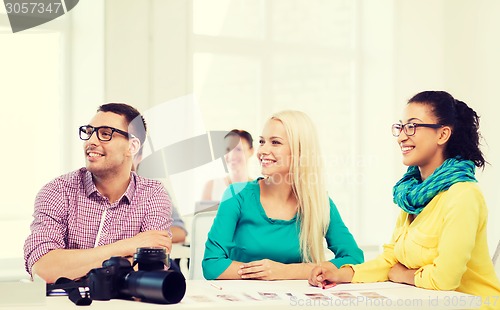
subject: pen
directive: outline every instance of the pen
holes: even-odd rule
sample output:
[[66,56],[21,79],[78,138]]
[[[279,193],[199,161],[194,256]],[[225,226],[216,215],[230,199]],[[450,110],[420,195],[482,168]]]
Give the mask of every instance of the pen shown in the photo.
[[210,285],[215,288],[219,290],[223,290],[221,289],[223,288],[211,282],[209,282]]

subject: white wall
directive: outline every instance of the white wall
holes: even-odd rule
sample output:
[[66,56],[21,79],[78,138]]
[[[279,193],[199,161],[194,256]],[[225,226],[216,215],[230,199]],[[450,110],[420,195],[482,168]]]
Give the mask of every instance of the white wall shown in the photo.
[[2,111],[3,120],[0,124],[0,129],[4,135],[4,142],[0,159],[3,164],[3,176],[0,181],[0,195],[2,199],[0,211],[0,241],[2,245],[1,258],[22,256],[24,241],[28,234],[35,195],[44,184],[62,174],[82,166],[83,162],[80,140],[76,139],[77,127],[88,121],[103,98],[104,83],[103,50],[103,22],[104,12],[101,0],[90,0],[80,3],[76,9],[59,18],[35,28],[14,34],[10,31],[7,16],[0,13],[0,39],[2,47],[0,54],[2,70],[0,76]]
[[60,174],[68,172],[82,167],[85,163],[82,154],[82,141],[77,138],[77,127],[88,123],[95,113],[98,106],[104,103],[106,88],[105,79],[106,75],[105,64],[105,10],[104,3],[99,0],[89,0],[78,4],[65,18],[69,19],[71,23],[68,36],[70,41],[67,58],[68,72],[68,88],[65,100],[65,111],[67,115],[64,120],[65,124],[66,138],[65,143],[61,145],[64,155],[65,169]]
[[390,133],[390,126],[396,119],[393,114],[395,86],[393,82],[397,79],[394,60],[396,56],[395,45],[394,26],[396,22],[396,9],[392,0],[378,1],[362,1],[361,30],[361,45],[359,70],[361,87],[358,93],[360,105],[359,116],[356,120],[360,127],[359,137],[357,142],[361,158],[364,158],[366,163],[362,168],[363,181],[358,188],[359,193],[359,208],[353,215],[359,219],[358,237],[361,243],[379,245],[389,240],[399,209],[392,204],[392,186],[401,174],[395,171],[394,166],[399,166],[399,155],[395,147],[394,139]]
[[[500,144],[494,127],[499,109],[496,100],[497,80],[500,64],[497,60],[500,50],[500,2],[493,0],[379,0],[357,0],[356,5],[357,16],[354,55],[346,53],[340,56],[355,63],[351,82],[352,98],[347,102],[332,101],[330,106],[314,100],[314,91],[301,92],[301,85],[311,86],[307,74],[294,81],[306,81],[292,89],[290,99],[307,98],[307,104],[301,104],[318,122],[325,146],[334,156],[336,148],[344,147],[351,158],[352,175],[348,177],[359,181],[348,184],[334,184],[329,188],[352,232],[362,244],[381,244],[389,238],[397,209],[392,203],[391,188],[404,170],[397,147],[388,128],[399,117],[406,100],[417,92],[428,89],[445,89],[474,108],[481,116],[482,133],[487,142],[483,149],[490,165],[478,176],[490,209],[489,241],[492,248],[500,237],[500,227],[492,224],[500,215],[500,195],[497,181],[500,171]],[[14,152],[46,157],[47,161],[55,160],[45,153],[60,154],[61,161],[42,175],[26,179],[19,188],[32,187],[30,192],[16,191],[30,202],[43,181],[84,165],[80,142],[76,137],[76,127],[88,121],[99,104],[109,101],[132,103],[143,111],[173,99],[192,94],[198,86],[193,68],[194,53],[248,49],[247,55],[258,55],[260,72],[255,111],[251,111],[247,103],[243,109],[235,102],[228,106],[229,113],[243,113],[244,123],[256,137],[270,109],[282,108],[282,93],[270,86],[276,82],[273,70],[267,71],[272,49],[286,49],[291,45],[275,45],[263,51],[259,50],[261,42],[232,39],[221,43],[208,36],[193,35],[192,1],[176,0],[83,0],[66,16],[68,24],[53,22],[66,30],[69,44],[62,60],[62,81],[68,82],[58,94],[61,104],[61,127],[64,131],[63,138],[48,140],[32,133],[25,135],[44,144],[35,150],[20,146]],[[21,206],[5,206],[0,216],[0,235],[5,236],[17,228],[5,224],[16,209],[24,222],[29,222],[31,203]],[[334,114],[339,105],[345,105],[348,117],[345,133],[333,128],[332,119],[324,116]],[[239,122],[217,118],[203,119],[209,129],[235,128]],[[26,234],[26,226],[13,233],[19,241],[9,245],[6,252],[20,253],[19,244]],[[25,167],[21,156],[10,156],[3,160],[11,166]],[[12,93],[6,100],[11,104],[35,105],[33,101],[24,102]],[[315,65],[300,58],[310,52],[306,43],[297,53],[299,62]],[[317,48],[318,58],[328,58],[329,49]],[[326,173],[334,177],[339,175],[339,169],[333,164]],[[200,109],[207,116],[210,106],[201,98]],[[307,11],[290,9],[291,16],[299,17]],[[0,189],[6,189],[11,179],[2,177]],[[329,86],[317,90],[329,96]],[[21,34],[5,33],[0,34],[12,38]],[[13,79],[5,79],[2,84],[14,83]],[[253,31],[243,31],[248,36],[255,35]],[[253,3],[241,0],[239,6]],[[44,124],[35,117],[33,124]],[[0,23],[3,28],[7,20],[3,18]],[[8,113],[20,113],[15,108]],[[245,71],[250,76],[254,69]]]
[[492,251],[500,238],[500,226],[496,224],[500,218],[500,197],[498,184],[500,157],[500,141],[497,136],[496,127],[497,116],[500,110],[497,100],[498,96],[498,73],[500,69],[500,63],[496,58],[500,51],[500,2],[491,0],[472,1],[466,0],[446,0],[436,1],[407,0],[396,1],[395,54],[396,77],[394,81],[397,105],[401,107],[414,94],[425,89],[441,89],[449,91],[453,96],[465,102],[481,116],[480,128],[485,141],[482,149],[489,163],[483,172],[477,170],[477,176],[489,207],[489,244]]
[[[432,1],[409,0],[401,1],[386,0],[382,1],[358,1],[358,8],[361,18],[358,24],[360,35],[356,38],[359,48],[356,53],[357,77],[354,103],[357,114],[353,120],[359,128],[359,139],[351,144],[360,181],[350,189],[362,193],[346,206],[339,206],[356,237],[364,244],[380,244],[389,237],[397,209],[392,203],[391,192],[392,186],[404,170],[397,146],[389,133],[389,125],[398,119],[407,99],[419,91],[430,89],[444,89],[468,103],[482,116],[482,131],[489,144],[483,149],[491,165],[478,175],[490,209],[490,219],[498,218],[500,201],[494,178],[499,172],[495,165],[499,146],[493,135],[494,114],[498,109],[494,103],[495,75],[500,64],[494,59],[500,49],[499,36],[495,34],[500,18],[499,3],[493,0],[448,0]],[[107,15],[112,22],[107,22],[107,99],[124,98],[149,107],[192,92],[192,41],[189,37],[193,28],[189,13],[193,5],[191,1],[127,1],[125,6],[121,0],[107,1]],[[500,238],[500,229],[489,224],[490,245]],[[128,60],[134,62],[127,77],[116,70]],[[236,41],[231,43],[236,51],[241,45],[252,50],[253,46]],[[273,105],[268,96],[261,99],[268,107]],[[263,94],[272,96],[268,87],[263,87]],[[246,35],[253,36],[258,32],[246,30]],[[265,118],[266,112],[260,111],[261,118]],[[329,170],[328,174],[335,175],[336,171]],[[122,32],[130,27],[135,30]],[[125,32],[128,40],[122,40]],[[129,92],[130,85],[135,85]]]
[[481,117],[481,132],[485,139],[483,150],[488,161],[492,165],[487,165],[483,173],[479,175],[480,180],[489,208],[489,244],[492,251],[500,239],[500,226],[497,222],[500,218],[500,195],[498,179],[500,172],[500,143],[496,126],[500,109],[498,102],[498,73],[500,69],[500,62],[494,60],[500,52],[500,36],[494,31],[500,29],[500,2],[488,0],[477,3],[470,1],[461,1],[462,6],[454,6],[447,13],[451,22],[447,25],[447,33],[450,33],[447,48],[448,54],[455,55],[446,61],[445,71],[447,72],[447,87],[475,109]]

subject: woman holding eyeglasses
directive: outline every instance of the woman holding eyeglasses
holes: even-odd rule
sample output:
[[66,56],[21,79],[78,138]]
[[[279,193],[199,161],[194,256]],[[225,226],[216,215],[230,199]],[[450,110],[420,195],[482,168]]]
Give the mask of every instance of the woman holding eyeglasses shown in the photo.
[[479,117],[474,110],[444,91],[423,91],[409,100],[400,123],[392,125],[392,131],[401,149],[404,164],[410,167],[393,188],[393,200],[401,209],[391,241],[385,245],[383,253],[373,260],[357,265],[346,265],[339,269],[314,268],[308,281],[311,285],[326,288],[340,282],[368,282],[389,281],[408,284],[423,288],[437,290],[453,290],[482,297],[473,305],[486,309],[500,309],[500,285],[489,254],[487,240],[487,208],[475,176],[475,167],[483,168],[486,162],[479,147]]

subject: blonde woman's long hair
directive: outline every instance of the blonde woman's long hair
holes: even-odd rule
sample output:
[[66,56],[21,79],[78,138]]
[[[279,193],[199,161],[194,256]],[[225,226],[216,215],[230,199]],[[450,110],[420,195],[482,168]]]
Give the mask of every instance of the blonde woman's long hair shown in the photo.
[[319,263],[325,260],[324,237],[328,229],[330,220],[330,212],[329,201],[325,185],[323,161],[321,155],[317,132],[311,119],[304,113],[300,111],[285,110],[274,114],[271,119],[280,121],[284,127],[289,141],[292,157],[289,171],[291,176],[292,189],[298,202],[298,217],[300,224],[300,233],[299,240],[301,253],[303,262],[308,262]]

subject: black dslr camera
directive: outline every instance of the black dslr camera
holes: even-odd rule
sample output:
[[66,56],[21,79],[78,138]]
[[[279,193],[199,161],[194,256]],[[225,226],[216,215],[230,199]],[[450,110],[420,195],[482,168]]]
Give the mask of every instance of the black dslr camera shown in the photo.
[[[117,298],[128,299],[132,297],[138,297],[143,301],[166,304],[177,303],[182,299],[185,293],[186,285],[184,276],[179,272],[168,270],[164,270],[164,266],[169,267],[165,249],[161,248],[138,248],[134,256],[134,265],[131,265],[129,261],[122,257],[113,257],[103,262],[103,267],[90,270],[87,276],[87,282],[89,289],[91,300],[106,300]],[[134,271],[133,266],[138,265],[138,271]]]
[[[140,298],[141,301],[164,304],[169,304],[178,303],[184,296],[186,288],[186,284],[184,276],[180,272],[164,269],[169,267],[167,256],[164,248],[138,248],[134,256],[134,261],[133,266],[126,258],[115,256],[103,262],[102,268],[95,268],[90,270],[82,282],[72,282],[77,284],[76,286],[89,288],[90,300],[108,300],[117,298],[124,299]],[[71,286],[67,282],[60,287],[57,281],[53,288],[74,289],[75,285]],[[74,300],[70,297],[76,304],[85,304],[78,297]],[[138,271],[133,270],[136,263],[138,266]]]

